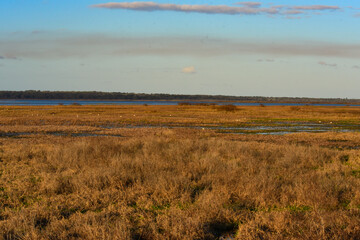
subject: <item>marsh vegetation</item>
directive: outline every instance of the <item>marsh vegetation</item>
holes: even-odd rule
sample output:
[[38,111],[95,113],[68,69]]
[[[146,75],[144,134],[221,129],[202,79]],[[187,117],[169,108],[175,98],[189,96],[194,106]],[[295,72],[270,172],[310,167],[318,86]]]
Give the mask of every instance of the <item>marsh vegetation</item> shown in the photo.
[[[319,133],[296,133],[280,135],[223,133],[203,126],[238,126],[242,124],[269,124],[278,122],[330,124],[359,125],[359,108],[292,107],[237,107],[232,111],[221,110],[216,106],[63,106],[41,107],[0,107],[0,182],[0,238],[7,239],[216,239],[228,237],[235,239],[356,239],[360,237],[360,134],[355,126],[351,132],[330,131]],[[105,135],[80,135],[83,133],[93,133]],[[170,128],[161,126],[182,126],[177,128]],[[143,127],[124,128],[131,125]],[[55,132],[67,134],[47,134]]]

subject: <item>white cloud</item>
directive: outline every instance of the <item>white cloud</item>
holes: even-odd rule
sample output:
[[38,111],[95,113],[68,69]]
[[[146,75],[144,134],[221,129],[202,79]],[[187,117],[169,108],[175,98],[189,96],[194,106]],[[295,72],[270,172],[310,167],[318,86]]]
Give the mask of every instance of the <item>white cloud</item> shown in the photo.
[[182,69],[182,73],[192,74],[196,73],[195,67],[193,66],[187,66],[189,67],[185,67]]
[[103,35],[70,35],[62,38],[54,37],[48,37],[44,38],[40,35],[36,39],[24,37],[20,40],[15,41],[11,39],[4,40],[0,40],[0,62],[9,59],[40,58],[46,59],[59,58],[83,58],[105,56],[195,56],[202,57],[232,55],[262,55],[263,60],[267,58],[271,59],[280,56],[305,56],[332,57],[360,59],[360,44],[347,44],[323,42],[306,42],[302,41],[294,42],[271,42],[257,40],[251,41],[238,41],[218,38],[174,37],[160,37],[138,38],[114,37]]

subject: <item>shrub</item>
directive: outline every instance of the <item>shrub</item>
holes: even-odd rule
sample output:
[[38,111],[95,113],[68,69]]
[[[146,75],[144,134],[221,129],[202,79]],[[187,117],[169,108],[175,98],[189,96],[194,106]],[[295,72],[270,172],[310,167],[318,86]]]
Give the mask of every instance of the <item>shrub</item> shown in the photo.
[[218,110],[229,112],[233,112],[238,109],[237,108],[236,106],[232,104],[227,104],[229,105],[222,105],[218,107]]

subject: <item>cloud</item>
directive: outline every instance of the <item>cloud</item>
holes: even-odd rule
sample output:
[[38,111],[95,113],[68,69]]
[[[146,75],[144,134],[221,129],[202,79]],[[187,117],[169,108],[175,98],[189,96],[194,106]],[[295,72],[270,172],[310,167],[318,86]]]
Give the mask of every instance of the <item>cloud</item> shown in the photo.
[[48,33],[46,31],[38,30],[34,30],[30,33],[33,34],[41,34]]
[[302,17],[298,16],[286,16],[286,19],[292,19],[290,20],[297,19],[302,19]]
[[182,69],[182,73],[192,74],[196,73],[195,67],[193,66],[188,66],[190,67],[185,67]]
[[287,10],[283,12],[284,14],[289,15],[296,15],[306,13],[304,11],[300,10]]
[[355,15],[354,13],[354,17],[360,18],[360,13],[356,13]]
[[337,67],[337,64],[324,62],[325,61],[320,61],[317,63],[323,66],[333,67]]
[[358,69],[360,69],[360,66],[359,65],[355,65],[351,68]]
[[256,61],[261,62],[275,62],[275,60],[273,59],[259,59]]
[[316,10],[320,11],[325,10],[338,10],[342,9],[338,6],[319,5],[309,5],[305,6],[295,6],[291,7],[291,9],[298,10]]
[[360,8],[354,7],[352,6],[348,6],[347,8],[356,10],[360,10]]
[[8,54],[5,56],[5,60],[6,59],[18,60],[18,57],[15,56],[10,54]]
[[146,38],[134,37],[114,37],[103,35],[69,35],[65,37],[48,36],[45,38],[40,35],[36,38],[32,37],[23,37],[14,39],[0,40],[0,55],[4,58],[20,59],[25,58],[50,59],[69,58],[81,58],[111,56],[189,56],[204,57],[230,55],[261,55],[265,58],[275,58],[278,56],[287,56],[291,57],[302,56],[330,57],[351,58],[360,59],[360,43],[354,44],[319,42],[306,42],[302,41],[294,42],[269,41],[253,40],[236,40],[189,37],[150,37]]
[[142,11],[170,11],[187,12],[191,12],[211,14],[227,14],[234,15],[238,14],[242,15],[257,14],[264,13],[273,14],[277,14],[278,10],[275,8],[261,8],[249,7],[247,4],[243,7],[236,7],[224,5],[195,5],[167,4],[163,4],[152,2],[122,2],[116,3],[112,2],[101,4],[91,5],[91,7],[96,8],[120,9],[124,9]]
[[340,6],[316,5],[293,6],[279,5],[275,5],[268,7],[261,7],[261,2],[244,1],[246,2],[238,2],[234,4],[239,5],[243,5],[240,7],[236,6],[220,5],[198,5],[176,4],[166,4],[151,2],[113,2],[91,5],[90,7],[96,8],[119,9],[124,9],[138,11],[146,11],[150,12],[155,11],[171,11],[184,12],[191,13],[189,12],[212,14],[246,15],[266,14],[279,15],[304,14],[308,11],[340,10]]
[[260,7],[262,4],[263,3],[257,2],[251,2],[247,1],[249,2],[238,2],[234,4],[238,5],[242,5],[247,7],[256,8]]
[[12,54],[7,53],[3,55],[0,55],[0,60],[10,59],[12,60],[16,60],[20,59],[18,58]]

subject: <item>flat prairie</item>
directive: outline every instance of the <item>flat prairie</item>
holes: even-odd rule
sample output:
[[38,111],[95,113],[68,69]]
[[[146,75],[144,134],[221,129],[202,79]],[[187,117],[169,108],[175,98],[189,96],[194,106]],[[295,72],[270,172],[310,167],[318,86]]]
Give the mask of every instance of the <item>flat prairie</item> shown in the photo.
[[229,107],[213,105],[148,106],[94,106],[0,106],[0,239],[188,239],[360,239],[360,107],[273,106]]

